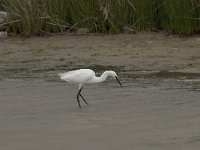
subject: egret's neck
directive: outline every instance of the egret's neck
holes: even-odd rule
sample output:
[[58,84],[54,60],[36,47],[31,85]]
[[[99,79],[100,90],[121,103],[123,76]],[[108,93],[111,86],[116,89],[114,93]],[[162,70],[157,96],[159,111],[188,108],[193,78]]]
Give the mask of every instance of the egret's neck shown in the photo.
[[105,81],[108,76],[105,72],[99,77],[96,77],[96,76],[91,79],[88,83],[100,83],[104,81]]

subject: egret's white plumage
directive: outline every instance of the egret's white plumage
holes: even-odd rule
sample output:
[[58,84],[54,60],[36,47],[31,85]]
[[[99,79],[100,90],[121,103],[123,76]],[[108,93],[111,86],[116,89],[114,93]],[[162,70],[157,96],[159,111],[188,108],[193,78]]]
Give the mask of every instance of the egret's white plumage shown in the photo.
[[74,83],[78,83],[79,85],[79,91],[77,96],[78,104],[79,102],[79,107],[81,107],[79,100],[79,95],[84,100],[86,104],[88,104],[81,94],[81,89],[82,91],[83,84],[87,84],[98,83],[102,82],[106,80],[108,76],[110,76],[117,80],[120,85],[122,86],[122,85],[119,80],[116,73],[113,71],[106,71],[99,77],[95,76],[95,72],[93,70],[89,69],[78,69],[80,70],[75,70],[64,73],[59,73],[61,80],[64,80],[68,82]]
[[69,82],[76,83],[87,83],[88,81],[89,80],[95,76],[95,75],[94,71],[93,71],[89,69],[82,69],[78,70],[75,70],[64,73],[61,73],[59,74],[61,79]]

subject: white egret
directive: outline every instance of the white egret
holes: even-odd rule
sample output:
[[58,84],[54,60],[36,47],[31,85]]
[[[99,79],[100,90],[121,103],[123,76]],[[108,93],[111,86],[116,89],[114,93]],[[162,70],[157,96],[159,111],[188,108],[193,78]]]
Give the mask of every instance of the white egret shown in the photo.
[[68,82],[74,83],[78,83],[79,85],[79,90],[77,95],[77,99],[79,107],[81,107],[81,105],[79,99],[79,95],[83,100],[88,106],[87,100],[86,102],[85,98],[82,96],[81,92],[83,87],[83,84],[87,84],[98,83],[102,82],[106,80],[108,76],[113,77],[120,85],[122,88],[122,85],[117,75],[114,71],[105,71],[100,77],[96,77],[94,71],[90,69],[78,69],[80,70],[75,70],[64,73],[59,73],[61,80],[64,80]]

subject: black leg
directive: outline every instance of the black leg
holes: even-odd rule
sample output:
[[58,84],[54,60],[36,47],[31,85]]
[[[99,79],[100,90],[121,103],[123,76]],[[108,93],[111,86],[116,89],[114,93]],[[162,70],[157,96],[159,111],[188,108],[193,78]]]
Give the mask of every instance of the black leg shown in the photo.
[[85,99],[81,94],[80,92],[80,95],[84,102],[88,105],[89,105]]
[[79,106],[80,109],[81,107],[79,99],[79,96],[82,89],[82,87],[78,92],[77,97],[77,99]]

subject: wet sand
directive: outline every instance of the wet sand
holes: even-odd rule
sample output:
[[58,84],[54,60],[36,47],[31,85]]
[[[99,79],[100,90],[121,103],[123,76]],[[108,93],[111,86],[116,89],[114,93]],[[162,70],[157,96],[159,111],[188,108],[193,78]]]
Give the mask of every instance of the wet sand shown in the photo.
[[[77,150],[88,149],[103,150],[120,150],[122,149],[131,150],[135,149],[140,150],[148,149],[161,150],[199,150],[200,144],[200,72],[200,52],[199,45],[200,37],[196,36],[188,38],[182,38],[166,35],[162,33],[141,33],[132,35],[112,35],[108,36],[96,35],[58,35],[47,37],[36,37],[25,40],[18,38],[11,38],[0,40],[0,112],[0,150],[33,150],[38,149],[55,150],[62,150],[66,149]],[[86,106],[82,103],[83,107],[79,109],[76,99],[77,87],[73,85],[60,81],[56,73],[80,67],[92,67],[99,75],[103,70],[112,69],[117,71],[124,87],[120,88],[118,84],[111,79],[104,83],[93,85],[86,85],[83,90],[83,94],[91,106]]]
[[[90,67],[94,65],[103,66],[113,66],[122,67],[127,70],[135,71],[136,70],[142,71],[146,70],[155,71],[163,70],[172,71],[182,69],[186,69],[198,71],[200,67],[200,36],[198,35],[191,37],[180,38],[176,36],[168,35],[164,33],[138,33],[136,34],[104,35],[85,35],[67,34],[55,35],[47,37],[34,37],[27,39],[17,38],[0,39],[0,64],[1,62],[0,71],[0,78],[39,77],[49,77],[49,74],[53,74],[62,70],[70,70],[75,68]],[[111,68],[94,68],[101,73],[103,69],[109,69]]]

